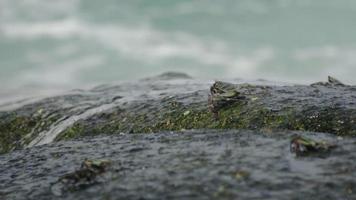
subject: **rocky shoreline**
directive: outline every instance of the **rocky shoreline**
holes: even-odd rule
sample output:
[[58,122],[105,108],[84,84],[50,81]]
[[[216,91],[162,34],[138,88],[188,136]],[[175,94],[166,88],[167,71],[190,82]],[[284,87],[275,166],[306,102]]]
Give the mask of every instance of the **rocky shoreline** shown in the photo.
[[[355,199],[356,183],[355,162],[356,138],[338,139],[333,135],[321,133],[301,132],[280,132],[268,133],[256,131],[232,130],[196,130],[194,131],[170,132],[147,134],[127,134],[108,136],[85,137],[75,140],[58,142],[13,152],[0,156],[0,198],[5,199],[34,199],[38,200],[53,199],[230,199],[311,199],[315,200],[336,199]],[[58,184],[60,178],[79,169],[85,158],[111,160],[112,168],[102,176],[98,177],[95,182],[71,189],[66,189],[64,185]],[[303,135],[317,139],[335,143],[339,146],[326,157],[296,157],[289,150],[290,139],[293,134]]]
[[[356,128],[356,86],[345,85],[330,76],[328,82],[321,82],[310,85],[280,85],[264,81],[245,83],[240,80],[232,80],[218,84],[207,81],[195,80],[184,74],[169,73],[157,77],[114,85],[104,85],[88,90],[76,90],[64,95],[48,98],[10,110],[0,111],[0,197],[7,199],[177,199],[185,198],[198,199],[354,199],[356,190],[354,156]],[[67,191],[54,187],[63,176],[77,170],[85,158],[96,159],[109,159],[112,163],[112,169],[98,181],[88,187]],[[291,138],[294,134],[312,137],[313,139],[334,143],[338,146],[326,156],[321,157],[317,156],[298,158],[289,150]],[[88,171],[92,180],[94,170],[88,168],[83,172]],[[77,180],[83,175],[74,174]],[[312,148],[318,146],[310,142]]]
[[153,78],[114,86],[101,86],[88,91],[77,91],[71,94],[49,98],[10,111],[0,112],[0,152],[4,153],[12,150],[34,145],[91,135],[127,133],[151,133],[165,131],[176,131],[194,129],[241,129],[273,131],[278,130],[293,130],[331,133],[341,136],[356,136],[356,87],[336,83],[331,80],[310,85],[300,85],[280,86],[276,85],[239,83],[234,85],[235,88],[243,98],[219,109],[219,119],[215,118],[209,106],[208,99],[212,83],[204,81],[196,81],[179,74],[169,74]]

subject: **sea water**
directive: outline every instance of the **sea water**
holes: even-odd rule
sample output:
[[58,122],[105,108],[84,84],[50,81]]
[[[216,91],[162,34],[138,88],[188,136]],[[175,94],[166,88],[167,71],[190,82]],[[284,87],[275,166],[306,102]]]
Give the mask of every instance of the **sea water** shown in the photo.
[[78,88],[125,80],[135,80],[169,71],[183,72],[197,78],[206,79],[234,78],[253,79],[265,79],[298,83],[308,83],[325,80],[328,75],[334,76],[347,83],[355,84],[356,66],[356,1],[350,0],[193,0],[0,0],[0,99],[5,99],[15,95],[19,96],[36,95],[39,90],[46,94],[58,90]]

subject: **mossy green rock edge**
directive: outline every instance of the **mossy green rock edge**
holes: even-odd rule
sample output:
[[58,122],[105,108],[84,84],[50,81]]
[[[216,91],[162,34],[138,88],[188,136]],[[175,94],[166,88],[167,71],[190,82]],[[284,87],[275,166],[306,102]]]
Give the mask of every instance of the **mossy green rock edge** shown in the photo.
[[[246,129],[270,131],[279,130],[294,130],[330,133],[343,136],[356,136],[356,87],[343,85],[339,86],[324,84],[281,86],[275,86],[240,84],[236,84],[236,89],[246,98],[220,109],[217,120],[208,108],[209,85],[206,83],[194,86],[194,90],[180,90],[170,93],[165,90],[152,96],[147,97],[144,91],[148,89],[157,90],[161,87],[166,89],[165,83],[170,89],[183,86],[162,82],[143,82],[132,84],[117,88],[101,88],[100,92],[92,90],[90,94],[70,95],[46,99],[34,104],[24,106],[12,111],[0,112],[0,152],[5,153],[18,148],[23,148],[41,132],[48,130],[67,116],[77,115],[73,110],[84,102],[94,102],[98,106],[110,102],[114,95],[120,95],[133,88],[145,87],[142,93],[142,99],[138,94],[138,97],[118,104],[107,110],[96,113],[84,119],[80,119],[64,130],[56,137],[56,141],[77,138],[89,135],[131,133],[152,133],[164,131],[171,131],[193,129]],[[184,86],[189,86],[190,82],[186,82]],[[89,108],[84,106],[82,111]]]

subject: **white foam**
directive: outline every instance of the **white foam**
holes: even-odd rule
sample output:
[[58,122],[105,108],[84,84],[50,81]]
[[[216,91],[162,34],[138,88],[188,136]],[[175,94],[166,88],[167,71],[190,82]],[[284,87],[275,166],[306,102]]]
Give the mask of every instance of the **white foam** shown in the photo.
[[347,80],[347,81],[354,82],[354,74],[351,72],[354,72],[356,67],[356,48],[335,46],[333,45],[328,45],[320,47],[311,47],[307,48],[299,49],[294,52],[292,57],[297,61],[303,63],[318,63],[319,68],[318,69],[319,73],[319,77],[325,77],[329,75],[340,77]]
[[190,59],[194,62],[209,66],[221,66],[221,71],[225,71],[228,76],[253,76],[256,69],[268,60],[272,59],[274,55],[273,49],[264,47],[256,50],[248,55],[237,55],[236,50],[228,47],[226,43],[213,38],[208,40],[203,40],[195,36],[177,32],[162,32],[147,26],[131,27],[119,25],[107,24],[106,25],[90,24],[80,20],[72,18],[64,20],[26,24],[20,23],[14,23],[4,26],[4,32],[7,37],[27,39],[39,39],[42,37],[50,37],[56,39],[62,39],[81,38],[89,42],[95,41],[100,44],[105,48],[116,50],[118,54],[146,63],[153,64],[159,64],[165,60],[181,58]]
[[22,83],[28,83],[41,85],[45,83],[47,85],[52,86],[68,86],[73,85],[80,83],[79,78],[81,74],[84,70],[88,70],[99,66],[104,63],[103,58],[99,55],[93,55],[91,56],[86,56],[60,62],[51,61],[46,58],[40,57],[41,63],[35,69],[31,69],[25,70],[21,73],[18,76]]
[[46,36],[55,38],[60,39],[64,39],[73,36],[77,35],[84,31],[80,25],[76,20],[70,19],[55,21],[41,22],[25,23],[21,22],[13,22],[6,24],[2,25],[2,30],[5,36],[13,38],[32,39],[40,38]]
[[26,1],[20,0],[0,0],[0,21],[6,21],[9,23],[16,21],[16,20],[25,18],[30,19],[42,19],[51,17],[56,16],[66,16],[75,15],[78,11],[80,0],[62,0],[58,1],[54,0],[24,0]]
[[95,114],[112,108],[116,105],[114,104],[105,104],[98,107],[90,109],[79,115],[74,115],[67,118],[59,121],[58,124],[54,124],[49,131],[46,131],[39,133],[39,135],[28,144],[27,147],[37,146],[40,145],[47,144],[53,142],[58,135],[76,122],[81,119],[86,119]]
[[261,48],[256,50],[249,55],[245,56],[241,56],[236,59],[234,65],[232,65],[229,69],[228,74],[232,75],[236,77],[251,78],[251,77],[256,78],[258,78],[255,76],[259,73],[258,72],[261,67],[267,67],[263,65],[275,58],[275,52],[273,48],[264,47],[266,48]]

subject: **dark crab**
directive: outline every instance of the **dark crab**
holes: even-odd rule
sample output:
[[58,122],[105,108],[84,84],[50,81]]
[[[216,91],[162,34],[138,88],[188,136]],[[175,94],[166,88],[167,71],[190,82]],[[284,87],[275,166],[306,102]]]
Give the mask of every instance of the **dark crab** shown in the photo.
[[208,101],[210,110],[211,110],[214,115],[215,118],[218,118],[218,110],[229,105],[242,99],[246,98],[240,94],[241,93],[236,90],[236,88],[234,84],[218,81],[217,81],[211,86],[210,91],[209,99]]
[[316,86],[324,86],[328,87],[332,86],[337,87],[343,87],[348,86],[337,79],[331,76],[328,76],[328,81],[326,82],[319,82],[311,84],[311,86],[315,87]]
[[77,170],[73,172],[66,174],[59,178],[57,182],[52,186],[52,192],[56,195],[60,196],[61,195],[63,191],[73,191],[81,189],[79,188],[84,188],[91,185],[96,183],[99,182],[97,178],[99,176],[104,174],[108,169],[111,165],[111,161],[107,160],[93,160],[85,159],[82,163],[80,169]]
[[324,153],[330,153],[330,151],[336,147],[336,145],[327,143],[323,141],[322,142],[318,142],[308,138],[297,135],[294,135],[292,139],[290,145],[290,152],[295,153],[297,157],[304,156],[315,155],[319,155],[321,156],[326,154]]

